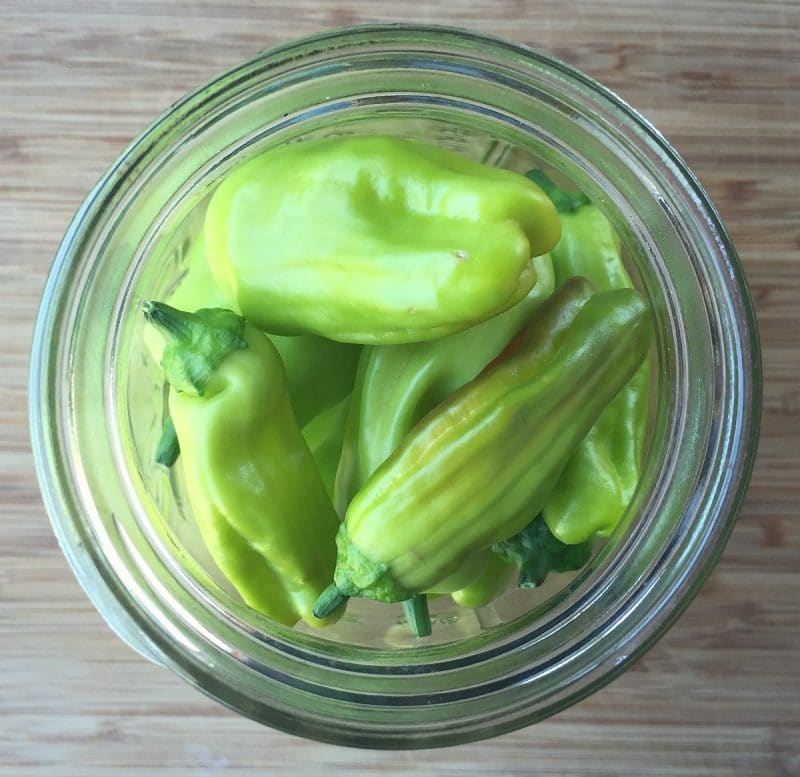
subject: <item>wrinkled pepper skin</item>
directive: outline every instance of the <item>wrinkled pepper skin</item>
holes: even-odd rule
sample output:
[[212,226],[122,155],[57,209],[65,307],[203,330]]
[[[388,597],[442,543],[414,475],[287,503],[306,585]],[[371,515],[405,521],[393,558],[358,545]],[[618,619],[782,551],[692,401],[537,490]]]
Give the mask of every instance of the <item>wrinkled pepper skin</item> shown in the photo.
[[462,331],[436,340],[390,346],[368,346],[363,349],[356,379],[342,454],[337,475],[335,506],[342,516],[352,497],[420,419],[442,401],[478,375],[504,348],[554,290],[554,276],[550,256],[546,254],[533,260],[537,276],[537,283],[524,299],[500,315]]
[[645,358],[652,336],[652,323],[646,304],[634,290],[622,289],[586,297],[586,282],[575,278],[556,292],[532,319],[519,350],[493,370],[472,381],[427,415],[378,469],[351,502],[337,538],[338,554],[334,582],[341,596],[366,596],[384,601],[403,601],[412,594],[432,589],[474,553],[519,533],[543,507],[570,456],[604,409]]
[[[573,544],[584,542],[597,533],[605,537],[613,530],[626,510],[639,480],[647,421],[649,368],[646,361],[604,411],[566,466],[556,487],[544,507],[544,518],[552,533],[563,542]],[[622,262],[618,235],[598,207],[583,203],[570,212],[562,212],[562,237],[552,256],[557,286],[576,274],[588,278],[599,291],[632,287],[631,281]]]
[[334,574],[335,536],[339,522],[307,446],[298,429],[289,400],[285,373],[280,357],[268,338],[234,313],[224,310],[202,310],[192,315],[159,303],[145,303],[145,316],[171,336],[162,361],[170,387],[169,407],[181,447],[181,460],[188,496],[198,528],[216,564],[249,606],[289,626],[301,619],[313,626],[326,624],[312,615],[312,604]]
[[356,136],[307,141],[269,150],[230,172],[212,196],[205,219],[205,237],[212,274],[231,305],[264,331],[279,334],[315,333],[334,340],[373,344],[412,342],[444,336],[494,316],[523,299],[537,280],[530,259],[547,252],[560,238],[560,221],[554,206],[537,185],[517,173],[480,165],[448,151],[409,140],[377,136]]

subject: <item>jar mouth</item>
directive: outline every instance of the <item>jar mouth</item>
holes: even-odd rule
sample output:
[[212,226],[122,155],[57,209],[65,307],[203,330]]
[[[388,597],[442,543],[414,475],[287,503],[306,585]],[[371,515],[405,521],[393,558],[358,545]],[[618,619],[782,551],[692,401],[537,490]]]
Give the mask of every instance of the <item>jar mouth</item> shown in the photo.
[[[362,26],[313,36],[262,53],[190,94],[164,114],[132,144],[91,192],[64,237],[47,284],[35,330],[31,370],[31,429],[37,470],[47,508],[63,550],[92,601],[126,641],[224,703],[259,721],[321,740],[371,747],[429,747],[488,737],[546,717],[608,683],[663,634],[696,594],[722,550],[742,502],[755,455],[760,409],[760,353],[752,305],[738,257],[711,202],[677,153],[649,123],[611,92],[568,66],[524,47],[463,30],[417,25]],[[179,227],[236,161],[272,145],[321,134],[373,131],[377,123],[407,137],[432,132],[443,146],[470,143],[489,159],[508,148],[526,151],[569,178],[602,207],[622,238],[658,324],[654,360],[659,381],[650,447],[642,480],[624,522],[583,572],[531,610],[458,641],[393,651],[339,641],[271,624],[204,580],[169,536],[159,532],[151,520],[162,497],[133,453],[139,444],[128,396],[147,388],[145,370],[130,371],[134,340],[142,331],[135,314],[143,289],[162,282],[170,270],[147,261],[181,243]]]

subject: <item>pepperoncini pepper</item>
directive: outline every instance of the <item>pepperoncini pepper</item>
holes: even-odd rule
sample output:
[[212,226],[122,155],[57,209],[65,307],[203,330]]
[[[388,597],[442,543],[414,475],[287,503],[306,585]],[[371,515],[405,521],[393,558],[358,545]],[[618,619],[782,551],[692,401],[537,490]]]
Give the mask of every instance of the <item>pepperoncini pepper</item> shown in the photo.
[[[334,492],[337,511],[342,516],[352,496],[385,459],[396,449],[402,439],[423,416],[456,390],[478,375],[498,354],[529,317],[554,290],[554,277],[549,254],[532,259],[538,282],[525,298],[508,310],[489,320],[448,336],[434,340],[388,346],[366,346],[361,355]],[[485,550],[465,562],[460,569],[428,593],[451,593],[464,590],[483,576],[487,565],[494,565],[491,551]],[[464,602],[476,599],[475,592],[462,595]],[[417,611],[425,606],[421,600],[414,600]],[[413,625],[419,613],[409,613]]]
[[[596,533],[607,537],[624,514],[639,480],[648,411],[648,365],[645,361],[600,416],[567,464],[543,511],[544,518],[552,533],[563,542],[573,544],[584,542]],[[631,281],[622,260],[619,237],[600,209],[580,193],[560,189],[541,173],[534,173],[533,178],[545,190],[559,210],[562,221],[562,237],[551,253],[557,286],[576,274],[588,278],[599,291],[632,287]]]
[[301,432],[310,450],[321,476],[329,497],[333,502],[335,481],[344,442],[350,401],[348,396],[338,402],[321,411],[302,428]]
[[277,351],[266,336],[229,310],[206,309],[193,313],[181,312],[162,303],[148,302],[143,305],[146,318],[168,336],[162,362],[170,388],[169,407],[181,448],[181,460],[192,510],[202,536],[216,564],[251,607],[288,626],[301,619],[314,626],[326,624],[312,614],[313,603],[333,575],[335,559],[334,539],[339,522],[308,448],[297,427],[288,396],[285,372]]
[[283,336],[267,335],[277,350],[285,366],[288,389],[293,410],[302,434],[308,445],[321,475],[329,497],[333,499],[335,477],[345,435],[347,415],[361,349],[358,345],[337,342],[314,335]]
[[498,554],[492,552],[488,554],[487,563],[481,575],[468,585],[451,593],[451,597],[455,603],[462,607],[475,609],[487,604],[503,592],[514,570],[514,566]]
[[[298,425],[302,428],[324,411],[338,404],[349,395],[352,390],[361,348],[356,345],[331,341],[315,335],[283,336],[267,334],[278,351],[284,364],[293,408]],[[210,271],[202,231],[189,249],[185,274],[173,292],[164,300],[171,306],[181,310],[194,311],[204,308],[226,307],[226,302]],[[154,327],[148,327],[144,334],[145,345],[155,361],[160,363],[166,342],[164,334]]]
[[[283,361],[294,416],[318,466],[331,499],[335,475],[344,437],[346,416],[361,348],[356,345],[331,341],[315,335],[288,336],[268,335]],[[208,267],[202,231],[190,248],[186,261],[186,271],[179,284],[166,300],[169,305],[181,310],[195,311],[204,308],[216,308],[226,305],[223,297]],[[167,419],[155,460],[167,466],[172,466],[180,450],[172,421]],[[160,364],[167,340],[164,333],[156,327],[146,327],[144,335],[145,344],[154,360]]]
[[556,292],[534,316],[517,351],[491,371],[470,382],[426,416],[372,476],[350,504],[336,539],[338,552],[334,581],[315,604],[315,614],[325,616],[350,596],[364,596],[384,601],[401,601],[429,589],[455,571],[471,554],[511,537],[524,528],[542,508],[570,456],[606,406],[644,360],[653,333],[647,305],[634,290],[623,289],[585,297],[585,282],[575,279]]
[[515,172],[480,165],[443,149],[393,137],[359,136],[307,141],[271,149],[230,172],[217,189],[209,203],[204,229],[211,271],[228,301],[250,321],[271,334],[315,333],[334,340],[375,344],[411,342],[444,336],[499,314],[524,298],[537,281],[531,258],[545,253],[559,241],[560,223],[555,207],[537,185]]
[[554,290],[554,276],[550,256],[546,254],[533,260],[538,282],[524,299],[500,315],[462,331],[440,339],[389,346],[366,346],[362,352],[351,402],[345,441],[337,474],[335,506],[342,516],[353,495],[377,468],[398,446],[403,438],[424,415],[455,391],[474,378],[499,354],[515,334]]
[[[529,317],[554,290],[554,277],[549,254],[532,259],[538,279],[534,287],[522,301],[495,317],[460,332],[435,340],[387,346],[366,346],[362,352],[337,474],[334,503],[340,515],[344,515],[348,503],[358,489],[398,445],[407,432],[431,409],[478,374],[503,348]],[[482,577],[487,566],[494,564],[491,551],[485,550],[465,562],[460,569],[428,593],[451,593],[463,590]],[[417,598],[405,607],[419,637],[425,635],[416,627],[426,602]],[[476,598],[475,594],[466,593],[462,598],[466,601]],[[427,629],[427,621],[422,619],[422,628]]]

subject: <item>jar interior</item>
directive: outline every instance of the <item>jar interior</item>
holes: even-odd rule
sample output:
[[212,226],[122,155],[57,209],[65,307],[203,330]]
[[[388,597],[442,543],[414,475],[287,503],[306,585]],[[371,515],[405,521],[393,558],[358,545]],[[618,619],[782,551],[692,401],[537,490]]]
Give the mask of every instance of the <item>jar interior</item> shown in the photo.
[[[558,155],[547,138],[524,132],[497,117],[470,110],[401,101],[363,99],[356,105],[342,104],[339,115],[328,112],[323,116],[242,135],[177,191],[161,222],[155,225],[137,251],[136,269],[128,288],[115,349],[127,357],[118,359],[117,396],[120,449],[130,476],[129,483],[144,509],[139,514],[142,532],[186,588],[212,608],[259,631],[268,632],[276,626],[244,605],[212,560],[193,520],[179,461],[169,470],[155,463],[154,455],[166,415],[167,391],[161,369],[146,350],[140,302],[147,299],[164,300],[178,286],[186,270],[186,261],[201,230],[210,192],[227,170],[240,161],[282,143],[341,134],[383,134],[415,139],[446,148],[473,160],[523,173],[533,168],[544,169],[558,184],[581,188],[596,196],[597,177],[587,176],[586,168]],[[430,597],[433,634],[423,642],[427,647],[455,643],[504,627],[513,631],[516,620],[528,624],[552,611],[613,554],[633,519],[634,507],[607,541],[596,541],[590,564],[577,573],[551,573],[540,588],[518,590],[514,577],[504,593],[484,607],[473,610],[457,606],[449,596]],[[402,651],[419,646],[406,621],[402,607],[357,598],[349,602],[346,614],[334,626],[315,630],[301,623],[294,630],[313,640],[382,651]],[[639,271],[637,234],[621,231],[624,261],[635,285],[649,297],[652,291]],[[663,373],[655,368],[656,348],[652,349],[649,439],[656,424]],[[611,197],[593,198],[615,225],[627,222]]]

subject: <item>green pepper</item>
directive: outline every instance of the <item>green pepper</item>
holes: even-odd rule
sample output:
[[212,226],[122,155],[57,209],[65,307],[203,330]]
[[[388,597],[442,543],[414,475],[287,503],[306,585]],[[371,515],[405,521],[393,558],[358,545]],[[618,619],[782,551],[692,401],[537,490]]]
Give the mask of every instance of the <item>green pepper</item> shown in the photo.
[[451,593],[451,597],[455,603],[462,607],[475,609],[486,605],[504,591],[514,569],[513,565],[506,562],[504,558],[494,553],[489,553],[486,566],[480,576],[465,587]]
[[281,334],[316,333],[334,340],[378,344],[410,342],[441,337],[492,317],[522,300],[537,281],[531,258],[545,253],[559,241],[560,225],[556,209],[538,186],[515,172],[480,165],[443,149],[399,138],[360,136],[307,141],[269,150],[230,172],[211,197],[204,226],[211,271],[229,303],[264,331]]
[[[344,515],[347,505],[358,489],[398,445],[407,432],[429,411],[453,392],[478,375],[488,362],[495,358],[521,326],[553,291],[554,281],[550,257],[546,254],[533,260],[538,280],[526,298],[498,316],[457,333],[434,340],[389,346],[367,346],[362,353],[337,475],[334,503],[340,515]],[[445,581],[438,583],[435,590],[425,593],[449,593],[463,589],[474,582],[492,562],[490,551],[486,550],[471,559]],[[415,604],[420,609],[424,604],[418,599]]]
[[335,505],[342,516],[352,497],[375,470],[397,447],[408,432],[423,416],[451,394],[478,375],[500,352],[554,289],[554,278],[550,257],[546,254],[533,260],[538,279],[536,285],[521,302],[490,320],[440,339],[392,346],[366,346],[362,352],[352,398],[344,446],[337,475]]
[[652,335],[652,324],[646,304],[634,290],[622,289],[586,297],[586,282],[576,279],[564,285],[535,314],[517,352],[455,393],[421,420],[352,500],[337,536],[337,560],[334,581],[316,603],[315,612],[322,617],[350,596],[364,596],[384,601],[400,601],[432,588],[458,568],[472,554],[515,535],[540,511],[570,456],[604,409],[645,358]]
[[278,351],[285,366],[292,405],[299,425],[304,428],[320,415],[339,405],[350,396],[354,384],[361,348],[357,345],[336,342],[314,335],[284,336],[268,334],[270,340]]
[[335,480],[343,445],[350,402],[349,396],[326,409],[321,411],[302,428],[301,432],[308,445],[321,476],[329,497],[333,501]]
[[434,595],[451,594],[470,585],[483,575],[492,556],[492,551],[482,550],[471,555],[464,560],[457,569],[446,577],[440,580],[433,586],[425,591],[425,593]]
[[[278,351],[285,367],[290,397],[295,417],[321,471],[328,491],[332,497],[334,479],[344,436],[348,399],[353,387],[360,350],[359,346],[331,341],[315,335],[288,337],[270,335],[270,339]],[[190,248],[186,263],[186,270],[175,290],[167,298],[167,303],[174,308],[191,311],[222,306],[226,303],[208,267],[202,231]],[[155,459],[167,467],[173,464],[179,452],[173,423],[167,418]],[[144,334],[145,345],[155,361],[161,362],[166,341],[163,333],[155,327],[147,327]]]
[[[599,418],[566,466],[544,509],[544,518],[552,533],[566,544],[581,543],[597,533],[605,537],[613,530],[626,510],[639,480],[647,419],[649,370],[645,361]],[[599,291],[632,287],[631,281],[622,260],[619,237],[600,209],[579,193],[566,191],[555,186],[547,179],[536,177],[536,181],[542,186],[558,207],[562,217],[562,237],[551,253],[557,286],[576,274],[588,278]]]
[[278,352],[266,336],[229,310],[207,309],[188,314],[161,303],[147,302],[143,307],[147,319],[168,335],[162,363],[170,389],[169,410],[180,442],[187,493],[199,530],[216,564],[249,606],[284,624],[292,625],[300,619],[314,626],[326,623],[312,615],[312,605],[333,574],[335,559],[334,537],[340,524],[306,444],[297,427],[288,395],[285,372]]
[[358,345],[336,342],[314,335],[283,336],[268,335],[284,363],[291,403],[298,424],[321,474],[329,497],[333,499],[335,477],[345,435],[347,415],[361,349]]
[[[341,402],[352,390],[361,348],[355,345],[335,342],[313,335],[284,337],[276,335],[268,335],[280,355],[286,370],[292,404],[298,424],[303,427],[322,412]],[[173,293],[167,296],[166,302],[177,309],[193,311],[203,308],[225,307],[226,302],[209,268],[202,231],[189,250],[186,271]],[[154,360],[160,364],[165,344],[165,336],[157,329],[149,326],[144,333],[145,344]]]

